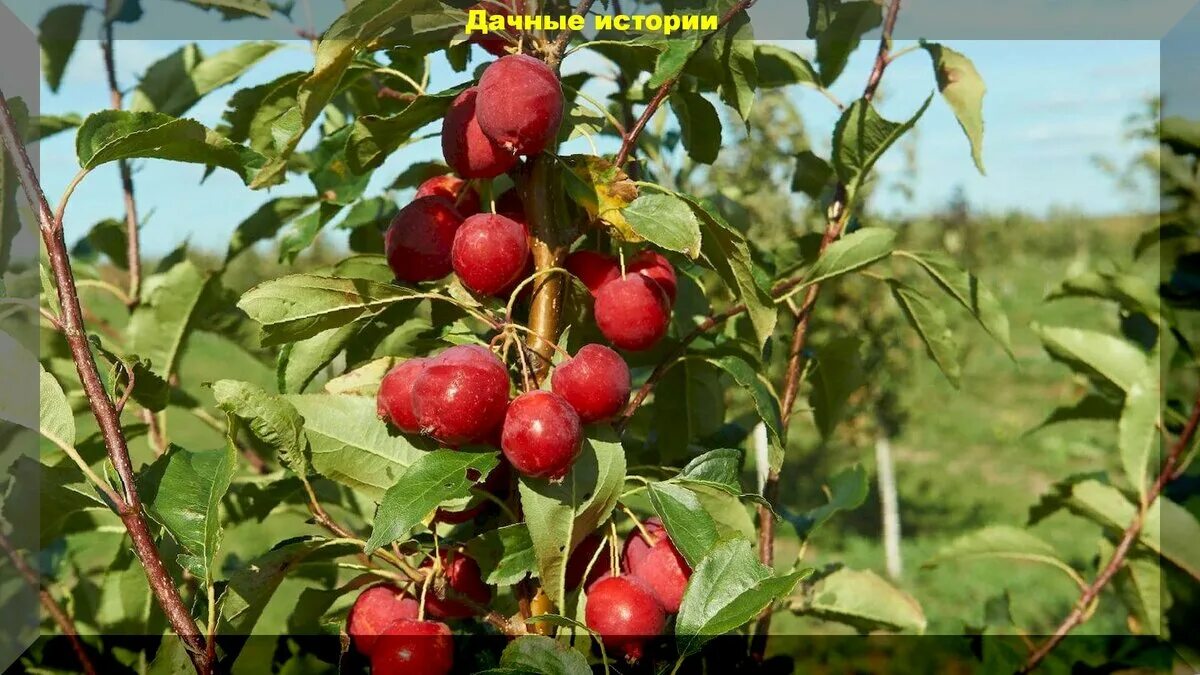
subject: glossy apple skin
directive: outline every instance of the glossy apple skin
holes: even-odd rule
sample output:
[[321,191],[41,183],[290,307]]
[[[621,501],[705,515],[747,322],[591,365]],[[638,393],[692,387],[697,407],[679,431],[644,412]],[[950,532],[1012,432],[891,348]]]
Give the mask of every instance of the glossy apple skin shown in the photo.
[[396,622],[379,637],[370,659],[372,675],[446,675],[453,670],[453,635],[448,625],[439,622],[405,619]]
[[597,325],[603,335],[617,348],[633,352],[648,350],[658,343],[667,332],[670,320],[670,307],[668,297],[656,282],[643,275],[634,273],[607,283],[600,288],[594,303],[594,314]]
[[392,368],[382,379],[377,396],[377,415],[383,420],[391,424],[404,433],[419,433],[420,429],[413,406],[412,390],[416,380],[430,360],[422,357],[415,357],[406,360]]
[[527,156],[538,155],[555,141],[562,120],[564,103],[561,85],[553,70],[543,61],[524,54],[513,54],[502,57],[488,66],[479,81],[476,114],[481,130],[492,140],[514,155]]
[[675,302],[677,291],[677,277],[674,267],[664,255],[652,250],[645,250],[632,258],[627,266],[627,271],[631,273],[640,273],[657,282],[667,295],[671,304]]
[[[642,522],[643,528],[635,528],[630,531],[623,546],[621,557],[622,570],[626,573],[631,573],[633,568],[639,566],[649,553],[654,544],[667,536],[661,520],[656,516],[647,519]],[[648,541],[642,534],[642,529],[653,538],[653,541]]]
[[624,546],[622,566],[624,572],[637,578],[652,592],[668,614],[673,614],[678,612],[692,570],[671,540],[660,519],[653,517],[643,522],[643,527],[655,541],[649,543],[638,528],[631,531]]
[[517,471],[526,476],[546,478],[553,481],[562,479],[568,472],[581,451],[583,434],[580,419],[568,402],[559,395],[549,391],[533,390],[513,399],[505,418],[500,445],[505,456]]
[[479,125],[476,113],[477,87],[472,87],[463,91],[452,103],[443,119],[442,146],[444,158],[457,175],[466,179],[478,179],[493,178],[509,171],[516,165],[517,156],[484,134]]
[[514,284],[524,270],[530,257],[528,239],[524,226],[515,220],[502,215],[488,213],[475,215],[466,219],[458,229],[453,243],[451,259],[454,271],[466,287],[482,295],[497,295]]
[[[480,567],[474,559],[460,552],[442,550],[441,555],[442,567],[449,587],[458,593],[481,605],[487,605],[492,599],[492,590],[483,580]],[[440,599],[430,592],[425,599],[427,614],[436,618],[449,619],[462,619],[470,617],[475,614],[470,607],[459,601],[448,599]],[[428,559],[420,566],[425,568],[433,566],[432,559]]]
[[464,219],[480,212],[481,205],[479,192],[468,187],[468,183],[457,176],[447,174],[430,178],[425,181],[417,188],[415,197],[438,196],[448,199],[455,204],[455,208]]
[[613,577],[609,576],[595,583],[588,592],[585,619],[587,626],[599,635],[606,648],[622,654],[631,662],[643,658],[645,642],[662,633],[666,620],[666,615],[651,591],[636,579],[628,576]]
[[392,624],[401,619],[415,619],[419,612],[419,602],[392,584],[380,584],[368,588],[361,592],[354,602],[347,619],[347,632],[355,649],[364,655],[369,655],[376,644],[378,637],[386,631]]
[[486,348],[476,345],[454,346],[430,360],[413,385],[413,409],[421,431],[445,445],[456,447],[489,438],[503,421],[508,403],[510,385],[507,370],[502,362]]
[[628,366],[622,357],[611,349],[603,345],[589,344],[580,348],[574,356],[556,367],[552,376],[552,390],[562,396],[576,411],[584,425],[609,420],[618,414],[627,403],[631,389],[631,380]]
[[604,285],[619,278],[620,274],[619,262],[613,257],[593,251],[582,250],[572,253],[566,258],[565,267],[571,274],[579,279],[590,291],[594,297]]
[[400,210],[391,222],[385,234],[385,252],[390,267],[398,280],[411,283],[435,280],[445,277],[452,269],[450,255],[455,235],[463,220],[451,201],[441,197],[423,197],[415,200]]

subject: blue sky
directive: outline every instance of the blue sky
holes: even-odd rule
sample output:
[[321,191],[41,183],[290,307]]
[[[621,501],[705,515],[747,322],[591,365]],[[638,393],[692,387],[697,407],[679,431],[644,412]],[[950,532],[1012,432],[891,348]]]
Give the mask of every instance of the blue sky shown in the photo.
[[[1093,214],[1117,213],[1157,203],[1151,188],[1139,197],[1115,190],[1113,181],[1093,164],[1097,154],[1121,164],[1145,149],[1123,138],[1124,119],[1143,110],[1145,100],[1159,91],[1159,44],[1155,41],[949,41],[945,43],[969,55],[987,82],[985,156],[989,175],[980,177],[971,163],[966,142],[947,106],[938,98],[919,124],[917,198],[911,203],[884,189],[876,206],[885,212],[912,214],[937,209],[961,184],[975,208],[993,212],[1020,210],[1037,214],[1061,207]],[[249,192],[232,173],[218,172],[201,185],[199,167],[164,162],[138,163],[138,199],[144,222],[144,248],[150,255],[165,253],[186,238],[203,249],[221,250],[236,225],[269,197],[312,192],[305,178],[294,180],[269,192]],[[91,112],[106,107],[108,99],[97,42],[84,40],[78,47],[59,95],[42,90],[43,113]],[[934,88],[927,55],[920,50],[897,61],[887,70],[880,109],[890,119],[907,118]],[[115,167],[96,170],[75,194],[67,219],[67,240],[75,240],[102,218],[120,216]],[[226,100],[236,87],[263,83],[289,71],[310,69],[313,58],[305,42],[293,42],[261,63],[237,84],[210,95],[188,114],[206,124],[217,124]],[[132,87],[148,65],[184,44],[178,41],[128,40],[117,44],[118,75],[124,87]],[[45,187],[53,200],[78,169],[71,134],[46,140],[40,149]],[[812,137],[823,155],[838,111],[820,95],[800,88],[796,93]],[[390,159],[372,181],[377,190],[410,162],[441,157],[437,139],[408,147]],[[873,47],[863,44],[833,90],[847,102],[860,91],[873,57]],[[584,50],[567,58],[566,71],[605,67],[603,61]],[[440,63],[434,70],[434,89],[463,80]],[[880,166],[886,180],[904,167],[897,152],[885,157]],[[199,43],[211,54],[235,43],[212,41]],[[813,51],[810,42],[780,43],[806,55]],[[576,140],[576,151],[588,151],[586,141]]]

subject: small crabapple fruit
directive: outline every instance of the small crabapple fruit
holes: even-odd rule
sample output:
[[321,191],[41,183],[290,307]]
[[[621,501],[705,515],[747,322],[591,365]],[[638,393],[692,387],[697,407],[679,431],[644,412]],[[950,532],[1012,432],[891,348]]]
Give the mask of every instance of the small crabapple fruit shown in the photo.
[[394,623],[379,637],[370,659],[372,675],[446,675],[453,670],[453,638],[449,626],[440,622],[403,619]]
[[630,351],[643,351],[651,348],[666,334],[670,320],[670,308],[667,295],[656,282],[642,274],[628,274],[624,277],[606,283],[597,293],[594,305],[594,313],[597,325],[603,335],[616,347]]
[[430,178],[419,185],[416,191],[416,198],[428,196],[438,196],[443,197],[453,202],[460,215],[465,218],[480,213],[480,195],[475,189],[468,187],[468,183],[457,176],[447,174]]
[[412,283],[439,279],[446,276],[451,270],[451,251],[455,234],[462,221],[461,217],[451,201],[441,197],[423,197],[415,200],[400,210],[391,222],[385,234],[385,253],[390,267],[399,280]]
[[662,633],[666,620],[666,615],[651,591],[635,578],[627,576],[614,577],[610,576],[595,583],[588,592],[585,614],[585,621],[588,627],[599,635],[605,646],[621,653],[630,661],[638,661],[644,654],[645,642]]
[[675,302],[677,290],[677,277],[673,266],[665,256],[653,250],[645,250],[632,258],[627,266],[627,271],[631,273],[640,273],[657,282],[667,295],[671,303]]
[[409,433],[419,433],[420,429],[413,407],[412,389],[417,378],[430,360],[422,357],[415,357],[406,360],[392,368],[382,379],[377,396],[377,413],[380,419],[390,423],[402,432]]
[[583,435],[579,416],[563,397],[550,391],[534,390],[517,397],[510,405],[504,421],[501,444],[503,453],[515,469],[523,475],[559,480],[565,476],[581,451]]
[[524,227],[519,222],[502,215],[486,213],[472,216],[466,219],[458,229],[453,244],[451,258],[453,268],[461,281],[470,289],[483,295],[496,295],[513,284],[524,270],[529,257],[528,238]]
[[569,254],[564,263],[565,269],[582,282],[591,292],[594,297],[603,286],[609,282],[620,278],[620,270],[618,262],[614,257],[592,251],[582,250]]
[[556,367],[552,376],[552,390],[564,398],[576,411],[584,424],[607,420],[619,413],[628,400],[631,388],[630,372],[626,363],[615,351],[602,345],[589,344],[580,348],[574,356]]
[[553,70],[542,60],[523,54],[513,54],[502,57],[487,67],[479,81],[476,114],[480,128],[488,137],[514,155],[530,156],[540,154],[557,136],[563,113],[563,97],[561,85]]
[[477,88],[472,87],[463,91],[450,105],[443,120],[442,139],[443,154],[447,164],[461,177],[467,179],[493,178],[507,172],[515,166],[517,159],[515,155],[484,134],[479,125],[476,114]]
[[347,633],[350,637],[355,648],[363,655],[369,655],[376,644],[378,636],[385,632],[387,628],[400,619],[415,619],[419,612],[419,602],[394,585],[388,584],[380,584],[368,588],[360,593],[353,604],[347,619]]
[[451,348],[430,360],[414,382],[412,390],[413,408],[420,430],[441,443],[451,446],[457,446],[486,439],[505,418],[510,386],[507,370],[502,362],[486,348],[476,345],[459,345]]
[[[486,605],[491,601],[492,590],[483,580],[481,569],[474,559],[460,552],[442,550],[440,554],[442,572],[445,576],[448,587],[454,591],[479,604]],[[471,617],[474,613],[470,607],[457,600],[438,598],[434,593],[428,593],[425,598],[426,611],[432,616],[445,619],[459,619]],[[420,565],[424,568],[432,567],[434,561],[430,558]]]

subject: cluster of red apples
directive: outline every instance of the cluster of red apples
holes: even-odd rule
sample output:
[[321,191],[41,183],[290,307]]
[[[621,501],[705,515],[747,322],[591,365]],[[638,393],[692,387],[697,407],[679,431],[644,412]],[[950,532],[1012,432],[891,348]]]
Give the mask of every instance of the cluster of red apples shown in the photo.
[[[668,536],[660,520],[653,517],[631,531],[621,551],[619,573],[613,571],[609,556],[602,550],[605,540],[596,532],[582,542],[568,560],[565,577],[568,591],[584,583],[588,594],[585,616],[587,626],[599,636],[607,649],[620,653],[631,662],[643,658],[646,642],[663,633],[668,614],[677,614],[691,570]],[[453,670],[453,633],[445,620],[463,619],[472,615],[471,608],[452,598],[441,599],[433,592],[424,593],[424,612],[418,597],[390,583],[367,588],[357,598],[348,616],[347,631],[356,650],[370,659],[374,675],[443,675]],[[435,566],[432,557],[421,566],[431,573],[444,575],[451,594],[460,595],[478,604],[487,604],[492,595],[475,560],[457,551],[443,553]]]

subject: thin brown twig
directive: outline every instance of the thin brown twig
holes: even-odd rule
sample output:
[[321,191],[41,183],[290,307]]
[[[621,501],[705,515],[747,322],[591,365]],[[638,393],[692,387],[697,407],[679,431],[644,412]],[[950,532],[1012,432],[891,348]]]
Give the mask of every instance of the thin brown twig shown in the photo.
[[[132,307],[139,304],[141,284],[141,266],[138,216],[131,170],[127,160],[118,160],[118,167],[124,203],[127,244],[128,284],[128,305]],[[120,89],[116,74],[113,23],[107,20],[103,27],[103,36],[101,46],[110,95],[110,105],[113,110],[121,110],[123,106],[123,95]]]
[[39,222],[58,296],[64,337],[69,346],[76,369],[93,414],[101,430],[110,460],[123,486],[124,502],[119,514],[146,574],[149,584],[171,627],[185,643],[197,672],[206,675],[212,671],[212,665],[205,654],[203,637],[164,564],[144,516],[126,441],[114,403],[107,395],[89,345],[73,272],[70,266],[61,220],[55,219],[25,147],[19,136],[4,94],[0,90],[0,135],[16,169],[20,184]]
[[1176,466],[1194,438],[1200,423],[1200,393],[1198,393],[1188,420],[1174,444],[1170,448],[1157,478],[1148,491],[1142,504],[1125,530],[1106,565],[1091,584],[1082,592],[1072,611],[1057,628],[1054,634],[1033,651],[1018,673],[1029,673],[1036,669],[1044,660],[1066,637],[1073,629],[1086,621],[1089,609],[1100,593],[1121,568],[1141,533],[1147,514],[1172,478]]
[[[626,132],[613,164],[621,168],[628,160],[639,136],[680,79],[681,75],[675,75],[664,82],[659,87],[634,125]],[[705,35],[701,40],[696,50],[688,57],[687,61],[704,48],[714,37],[740,14],[753,5],[756,0],[739,0],[718,22],[717,29]]]
[[58,626],[63,635],[68,639],[85,675],[96,675],[96,670],[81,640],[76,626],[71,618],[50,592],[37,573],[28,563],[5,534],[0,533],[0,548],[5,552],[20,576],[25,580],[30,587],[38,593],[40,603]]
[[[563,54],[574,32],[568,27],[564,27],[550,47],[545,60],[548,65],[557,72],[560,65]],[[573,16],[586,16],[590,10],[595,0],[581,0],[579,4],[573,12]]]

